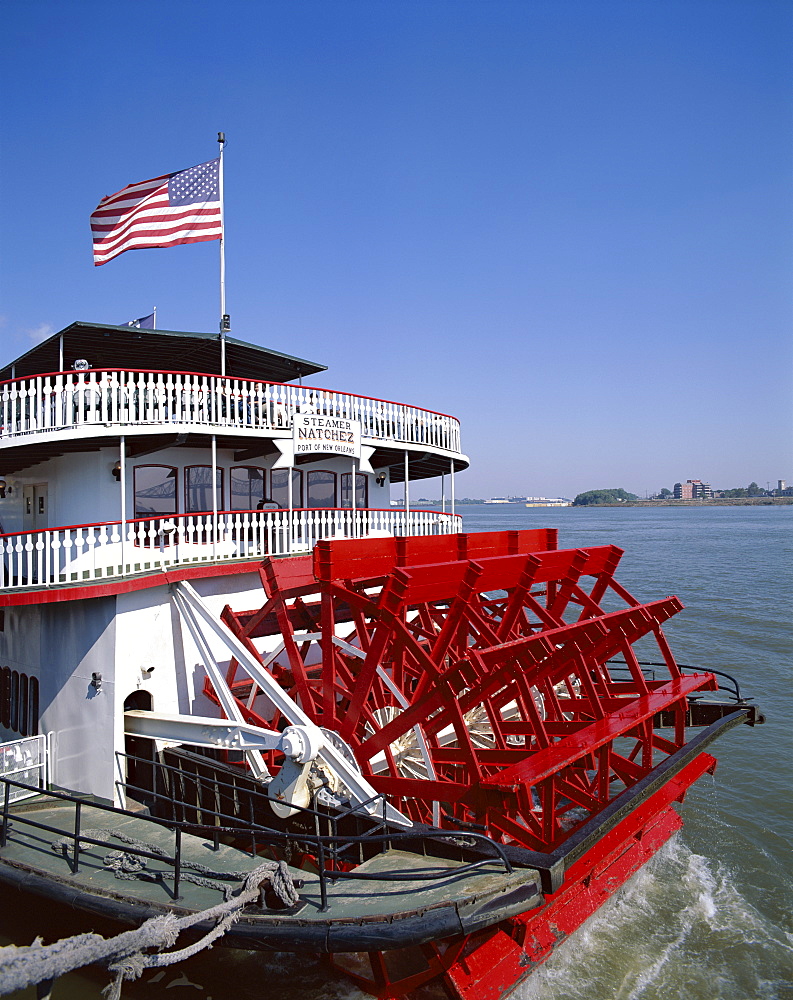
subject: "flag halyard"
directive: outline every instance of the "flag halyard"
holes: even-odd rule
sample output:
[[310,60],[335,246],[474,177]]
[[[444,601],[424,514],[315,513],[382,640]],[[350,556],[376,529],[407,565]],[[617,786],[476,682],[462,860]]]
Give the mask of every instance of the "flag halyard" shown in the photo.
[[95,265],[99,266],[129,249],[162,248],[189,243],[223,239],[222,223],[219,158],[184,170],[129,185],[117,193],[103,198],[91,216]]

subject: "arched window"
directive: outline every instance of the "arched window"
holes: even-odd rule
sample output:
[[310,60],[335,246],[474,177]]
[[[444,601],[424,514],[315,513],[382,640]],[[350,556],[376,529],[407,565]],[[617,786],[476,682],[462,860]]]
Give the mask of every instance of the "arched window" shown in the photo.
[[24,737],[31,735],[28,728],[29,720],[29,683],[30,679],[24,673],[20,675],[18,721],[17,731]]
[[14,670],[11,674],[11,694],[10,717],[9,728],[15,732],[19,732],[19,700],[20,676],[18,671]]
[[[289,469],[279,469],[271,471],[270,497],[284,509],[289,507],[288,483]],[[303,507],[303,475],[301,470],[292,469],[292,507],[297,508]]]
[[176,479],[177,475],[177,468],[161,465],[143,465],[134,467],[134,518],[175,515],[177,511]]
[[24,737],[38,734],[39,690],[39,683],[37,678],[4,666],[0,671],[0,725]]
[[[184,487],[184,507],[185,513],[213,511],[212,484],[212,466],[187,466],[184,471],[185,480]],[[215,488],[217,499],[217,506],[218,510],[223,510],[223,469],[216,468]]]
[[267,496],[265,472],[264,468],[249,466],[231,467],[230,473],[231,483],[230,510],[257,510],[257,505]]
[[3,667],[0,671],[0,723],[5,729],[10,729],[11,711],[11,671],[9,667]]
[[[368,507],[368,479],[366,475],[358,473],[356,475],[356,484],[355,505],[356,509]],[[346,473],[341,475],[341,507],[348,508],[352,507],[351,498],[352,473]]]
[[32,736],[38,735],[39,705],[39,683],[38,678],[31,676],[28,680],[29,687],[28,710],[28,735]]
[[337,506],[336,497],[336,473],[324,470],[308,471],[307,480],[307,508],[333,508]]

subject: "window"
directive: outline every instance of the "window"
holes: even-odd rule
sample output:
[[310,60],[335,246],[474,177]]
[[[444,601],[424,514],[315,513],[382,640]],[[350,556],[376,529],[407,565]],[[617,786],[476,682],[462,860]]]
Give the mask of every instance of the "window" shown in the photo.
[[[271,486],[270,497],[284,509],[289,509],[288,482],[289,469],[271,471]],[[303,496],[302,471],[292,469],[292,507],[298,508],[303,506]]]
[[[368,506],[368,480],[366,475],[358,473],[356,475],[356,482],[355,505],[356,509],[364,508]],[[352,473],[341,474],[341,506],[344,508],[351,508],[351,487]]]
[[20,682],[20,673],[14,669],[11,674],[10,722],[8,727],[15,732],[19,732]]
[[[212,478],[212,466],[187,466],[184,472],[185,477],[184,494],[184,509],[186,513],[195,512],[208,512],[213,510],[213,502],[211,482]],[[223,470],[217,467],[215,487],[218,509],[223,509]]]
[[29,718],[27,735],[31,736],[38,735],[39,729],[38,723],[39,711],[39,682],[37,678],[32,676],[28,678],[29,700]]
[[0,671],[0,723],[6,729],[10,728],[11,708],[11,671],[9,667],[3,667]]
[[39,692],[39,683],[37,678],[4,666],[0,671],[0,725],[22,736],[31,736],[38,734]]
[[135,518],[175,515],[177,510],[176,489],[177,468],[159,465],[143,465],[134,467],[134,494]]
[[307,503],[308,508],[332,508],[337,506],[336,499],[336,475],[331,472],[322,470],[308,472]]
[[21,674],[20,678],[18,708],[18,730],[22,736],[28,736],[29,690],[28,679],[25,674]]
[[232,467],[230,471],[231,483],[230,509],[243,511],[256,510],[258,504],[266,497],[265,484],[265,472],[262,468],[247,466]]

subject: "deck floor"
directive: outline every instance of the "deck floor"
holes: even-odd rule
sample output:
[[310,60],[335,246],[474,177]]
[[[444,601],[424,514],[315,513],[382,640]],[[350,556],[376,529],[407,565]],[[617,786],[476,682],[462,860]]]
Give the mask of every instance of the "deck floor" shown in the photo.
[[[474,871],[459,872],[463,862],[390,849],[363,863],[356,871],[369,874],[399,874],[407,877],[399,881],[339,879],[326,882],[330,910],[322,911],[319,879],[316,874],[290,867],[291,876],[304,882],[298,891],[302,904],[298,919],[323,922],[342,915],[345,920],[370,919],[462,900],[485,899],[538,880],[535,870],[517,870],[508,875],[499,861],[490,862]],[[42,830],[22,822],[26,818],[69,833],[74,829],[74,809],[50,803],[26,803],[24,810],[14,807],[6,845],[0,852],[0,859],[56,879],[79,892],[99,893],[148,906],[174,908],[177,912],[202,910],[223,902],[223,883],[237,890],[241,881],[217,879],[218,889],[197,885],[182,878],[178,900],[174,900],[172,864],[147,858],[144,878],[120,879],[103,863],[111,849],[87,844],[80,851],[78,872],[74,871],[71,840],[65,851],[56,852],[51,845],[65,834]],[[172,856],[174,852],[174,832],[142,818],[106,812],[87,802],[82,805],[81,832],[90,836],[90,830],[112,830],[157,846]],[[216,851],[210,841],[184,833],[182,837],[182,862],[196,862],[218,872],[250,872],[264,860],[222,843]],[[124,851],[126,844],[105,836],[115,850]],[[434,877],[426,880],[417,876],[432,872]]]

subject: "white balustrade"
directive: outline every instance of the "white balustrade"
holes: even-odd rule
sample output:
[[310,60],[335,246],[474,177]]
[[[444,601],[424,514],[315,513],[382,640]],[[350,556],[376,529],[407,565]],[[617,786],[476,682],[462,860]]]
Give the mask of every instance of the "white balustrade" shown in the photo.
[[122,533],[122,522],[66,527],[23,533],[0,535],[1,590],[35,589],[124,577],[194,563],[224,562],[309,551],[318,540],[394,535],[434,535],[458,533],[461,522],[459,515],[423,510],[336,508],[229,512],[190,514],[128,521]]
[[361,421],[363,438],[424,445],[455,453],[460,451],[459,421],[452,417],[408,405],[323,389],[199,374],[114,370],[57,373],[17,379],[0,384],[0,438],[63,430],[88,425],[112,425],[183,424],[270,431],[289,430],[295,413],[308,412]]

